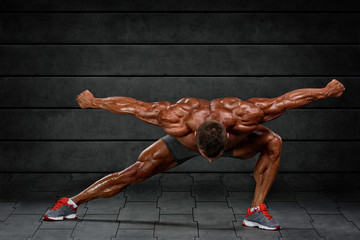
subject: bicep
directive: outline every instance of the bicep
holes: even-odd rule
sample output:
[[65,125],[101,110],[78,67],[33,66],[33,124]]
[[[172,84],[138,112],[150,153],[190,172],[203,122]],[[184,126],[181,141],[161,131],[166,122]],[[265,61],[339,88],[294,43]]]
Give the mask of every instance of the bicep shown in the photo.
[[165,110],[167,106],[171,105],[171,102],[164,102],[166,101],[160,102],[155,102],[151,103],[139,101],[137,101],[135,106],[134,109],[134,115],[139,119],[143,121],[154,125],[161,126],[161,121],[159,121],[159,116],[161,112]]
[[286,109],[285,108],[284,102],[279,98],[252,98],[247,101],[251,103],[252,103],[259,108],[263,110],[264,114],[263,122],[266,122],[276,118],[282,114]]

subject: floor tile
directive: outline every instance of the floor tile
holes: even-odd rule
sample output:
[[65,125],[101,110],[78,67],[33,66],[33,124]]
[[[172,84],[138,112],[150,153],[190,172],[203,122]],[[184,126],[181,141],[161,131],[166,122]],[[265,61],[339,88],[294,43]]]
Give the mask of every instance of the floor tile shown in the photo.
[[195,180],[193,181],[203,181],[210,182],[214,181],[217,182],[221,181],[222,174],[220,173],[190,173],[191,177]]
[[25,196],[31,191],[33,184],[32,182],[9,182],[9,183],[0,187],[0,201],[18,201]]
[[295,202],[269,202],[268,207],[269,212],[271,216],[279,222],[280,226],[284,229],[311,229],[313,228],[310,222],[311,220],[310,216],[308,215],[306,211],[302,208]]
[[81,221],[81,220],[74,219],[72,220],[54,221],[42,221],[40,226],[39,229],[46,230],[73,230],[77,224],[77,223]]
[[254,228],[242,226],[242,222],[245,216],[246,215],[236,215],[236,220],[238,221],[234,222],[234,223],[236,234],[239,237],[243,240],[260,240],[258,239],[265,240],[278,240],[280,236],[281,236],[279,231],[271,231],[263,230],[258,228]]
[[0,239],[8,239],[12,237],[22,238],[25,239],[34,235],[35,231],[36,231],[40,224],[41,215],[10,215],[6,220],[5,222],[1,222],[0,225]]
[[193,209],[195,206],[195,201],[194,197],[192,197],[190,192],[163,192],[161,197],[159,198],[158,202],[158,206],[160,209],[160,214],[192,214]]
[[155,221],[159,221],[159,215],[160,209],[156,207],[156,202],[126,202],[125,207],[121,209],[118,218],[120,220],[120,224],[119,229],[153,229]]
[[126,198],[124,196],[124,192],[120,192],[120,193],[112,197],[108,198],[101,198],[92,200],[88,202],[87,202],[86,206],[87,210],[86,214],[118,214],[121,208],[124,207]]
[[79,220],[83,219],[84,215],[86,214],[88,209],[86,208],[86,204],[81,204],[83,205],[78,206],[77,211],[77,219]]
[[105,236],[91,236],[79,237],[75,237],[71,239],[73,240],[108,240],[112,238],[113,237],[108,238],[110,237],[103,235]]
[[324,195],[324,194],[316,192],[296,192],[296,198],[300,206],[306,209],[306,211],[310,214],[340,214],[334,201]]
[[337,205],[339,206],[339,210],[341,213],[347,220],[353,222],[360,230],[360,202],[338,202]]
[[360,201],[360,191],[354,191],[354,189],[360,189],[360,187],[356,187],[358,188],[348,189],[334,189],[326,191],[324,191],[324,195],[325,194],[334,201]]
[[318,233],[327,240],[336,240],[340,239],[353,240],[360,240],[360,231],[352,222],[348,222],[342,215],[311,215],[313,222],[312,224]]
[[192,186],[193,186],[193,180],[189,173],[173,173],[171,174],[164,174],[160,181],[162,187],[162,191],[190,191]]
[[72,240],[72,238],[70,236],[72,232],[72,230],[37,230],[34,236],[33,237],[28,239],[29,240]]
[[161,192],[161,187],[158,182],[141,182],[139,183],[133,184],[127,187],[126,189],[125,196],[127,197],[127,201],[157,201],[157,198],[160,196]]
[[282,237],[278,239],[281,240],[325,240],[324,238],[320,238],[320,237],[314,229],[298,230],[288,229],[284,229],[286,230],[280,230]]
[[228,191],[238,191],[242,192],[247,191],[254,191],[255,189],[255,182],[253,178],[247,173],[223,173],[222,181],[223,183],[226,187]]
[[289,185],[288,185],[280,179],[277,178],[274,182],[266,198],[266,201],[296,201],[294,192]]
[[195,182],[194,185],[192,192],[193,195],[196,199],[196,201],[226,201],[226,196],[228,196],[228,194],[225,187],[220,183],[222,182]]
[[13,213],[14,214],[44,214],[49,207],[57,200],[57,192],[30,192],[27,196],[23,198],[15,205],[15,209]]
[[315,191],[319,192],[323,189],[323,185],[312,176],[310,174],[306,173],[279,173],[277,177],[278,179],[283,181],[285,183],[290,186],[293,191],[307,191],[305,192]]
[[235,214],[246,214],[247,210],[247,208],[250,208],[251,206],[254,193],[255,192],[229,192],[229,197],[227,197],[227,200],[228,204],[233,210]]
[[233,229],[233,221],[235,221],[235,217],[231,208],[229,208],[226,202],[198,202],[196,207],[194,210],[194,220],[198,222],[199,229],[219,229],[217,228],[226,229]]
[[210,229],[200,229],[199,232],[199,238],[194,238],[197,240],[217,240],[221,239],[226,240],[238,240],[241,238],[237,238],[235,233],[234,229],[230,229],[226,230],[218,229],[214,230]]
[[117,222],[117,219],[118,215],[116,214],[87,214],[87,212],[84,216],[82,221],[86,221],[103,222]]
[[15,207],[16,202],[0,202],[0,222],[3,221],[5,221],[11,213],[15,210],[14,205]]
[[360,189],[360,184],[358,180],[360,177],[360,173],[311,173],[310,175],[316,179],[323,184],[323,193],[335,201],[360,201],[360,191],[354,191],[354,189]]
[[173,174],[171,173],[159,173],[157,174],[156,174],[152,176],[151,177],[144,180],[144,182],[159,182],[160,180],[163,176],[163,175],[168,174]]
[[29,238],[26,238],[19,236],[8,236],[7,235],[6,240],[25,240],[26,239],[26,240]]
[[90,216],[85,215],[84,220],[78,223],[73,231],[72,236],[76,239],[85,239],[83,240],[92,239],[110,239],[111,237],[115,237],[119,224],[116,220],[117,215],[88,215]]
[[160,215],[160,220],[155,225],[155,232],[154,236],[159,238],[157,240],[166,240],[170,239],[187,240],[193,239],[198,236],[197,223],[193,221],[193,215]]
[[63,189],[69,182],[71,178],[71,174],[69,173],[47,173],[38,179],[35,183],[32,189],[32,191],[57,191],[57,192]]
[[117,234],[116,238],[112,238],[111,240],[157,240],[157,239],[153,237],[154,231],[155,230],[138,230],[140,229],[134,230],[123,230],[119,229],[117,233]]
[[323,184],[323,193],[330,197],[333,201],[360,201],[360,191],[354,191],[354,189],[360,189],[360,182],[357,180],[360,179],[360,173],[311,173],[310,175],[316,179]]

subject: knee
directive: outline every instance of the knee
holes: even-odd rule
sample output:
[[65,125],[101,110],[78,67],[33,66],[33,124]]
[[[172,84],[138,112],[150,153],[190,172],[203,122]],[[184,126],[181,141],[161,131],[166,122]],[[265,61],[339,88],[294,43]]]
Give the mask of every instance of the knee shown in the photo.
[[273,133],[269,138],[267,144],[266,151],[268,155],[269,155],[271,160],[278,161],[280,160],[280,158],[282,147],[282,141],[281,137],[277,134]]
[[280,148],[281,150],[282,143],[282,139],[279,135],[274,133],[274,135],[273,133],[270,139],[269,144],[270,145],[271,145],[275,147],[276,148]]

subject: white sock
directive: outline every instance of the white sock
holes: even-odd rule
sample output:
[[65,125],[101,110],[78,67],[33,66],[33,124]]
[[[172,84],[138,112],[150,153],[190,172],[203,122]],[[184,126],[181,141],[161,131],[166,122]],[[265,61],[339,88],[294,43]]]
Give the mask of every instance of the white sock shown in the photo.
[[76,208],[79,207],[76,205],[78,204],[76,204],[69,198],[68,202],[66,203],[73,205],[75,209]]
[[255,206],[257,207],[252,207],[250,210],[250,212],[253,212],[255,210],[260,210],[260,206]]

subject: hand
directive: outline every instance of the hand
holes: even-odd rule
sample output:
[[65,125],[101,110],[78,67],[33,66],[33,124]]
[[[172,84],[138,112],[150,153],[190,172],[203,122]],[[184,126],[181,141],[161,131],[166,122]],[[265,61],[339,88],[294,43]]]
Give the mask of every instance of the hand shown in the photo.
[[340,97],[343,93],[345,91],[345,87],[340,82],[335,79],[334,79],[330,82],[329,82],[325,88],[326,90],[326,96],[329,97]]
[[96,106],[93,103],[94,96],[93,95],[89,90],[86,90],[84,91],[78,95],[76,100],[78,104],[81,108],[93,108]]

